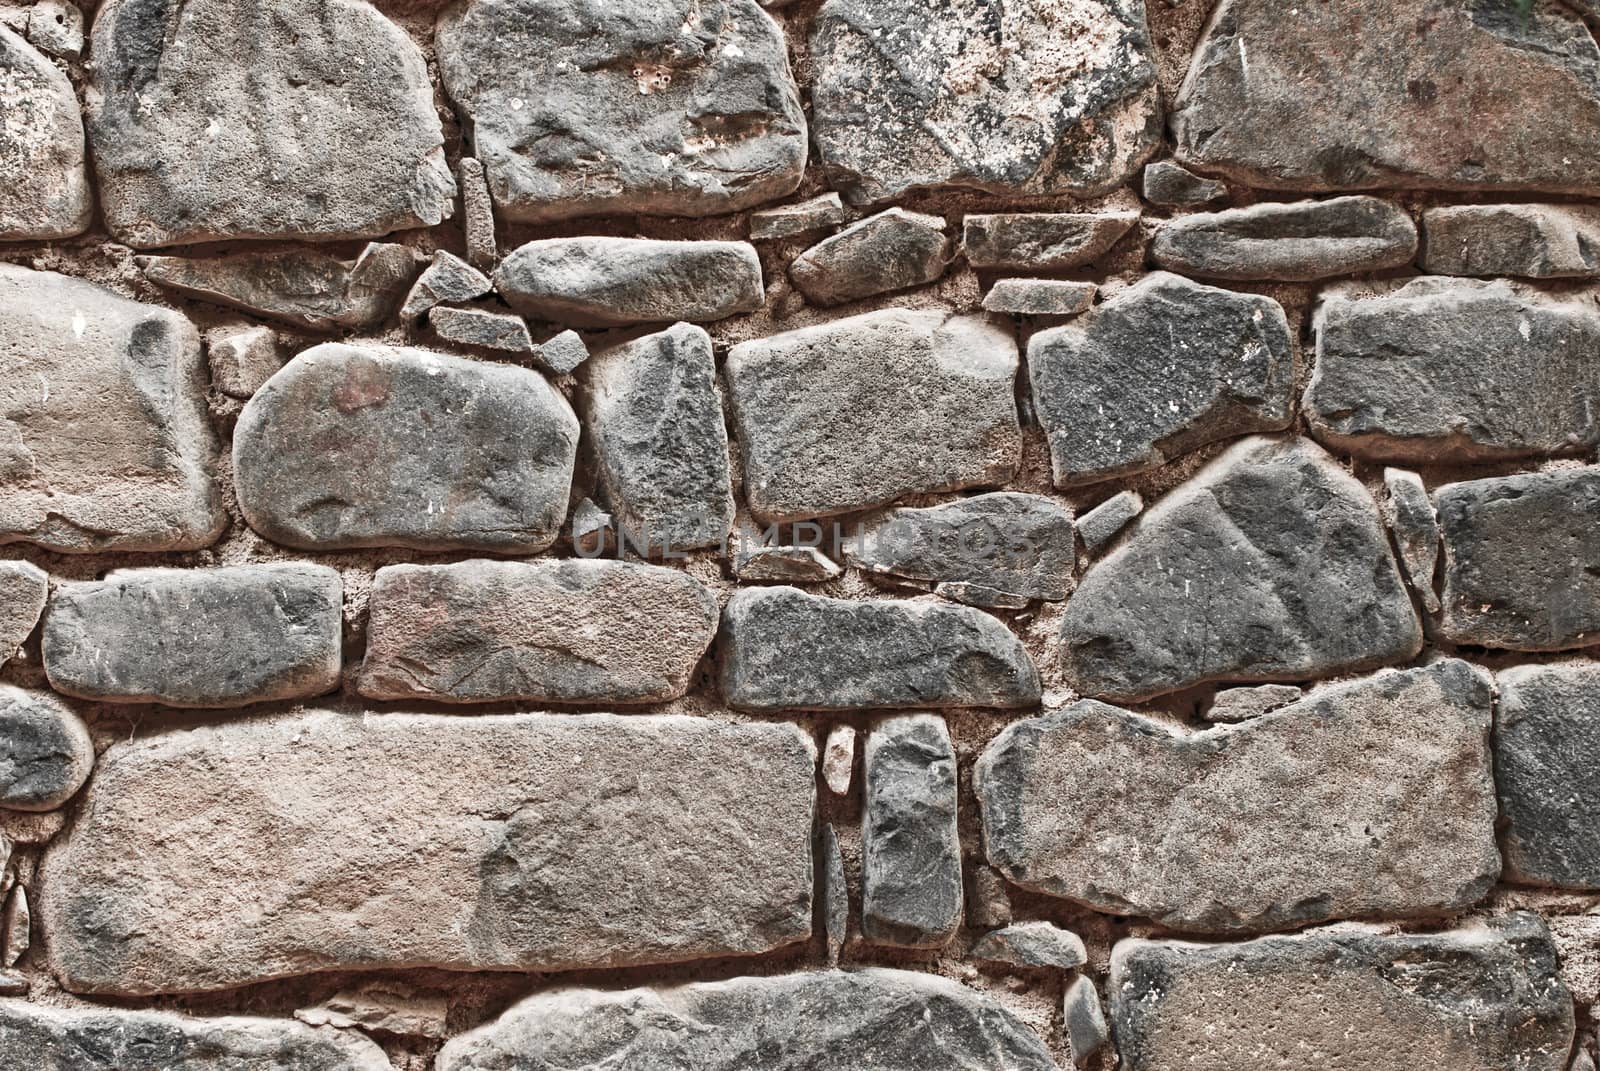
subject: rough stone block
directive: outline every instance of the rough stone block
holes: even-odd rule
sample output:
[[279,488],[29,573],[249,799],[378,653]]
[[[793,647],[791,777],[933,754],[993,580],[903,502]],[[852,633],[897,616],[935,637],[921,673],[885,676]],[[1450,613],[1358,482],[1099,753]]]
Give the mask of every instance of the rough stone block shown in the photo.
[[1085,312],[1091,307],[1097,290],[1096,284],[1090,283],[1043,279],[1003,279],[996,282],[984,296],[983,307],[986,311],[1037,316],[1070,316]]
[[820,583],[835,579],[842,574],[843,568],[812,546],[761,546],[737,551],[733,563],[734,571],[739,580],[747,582],[793,584]]
[[1068,984],[1064,990],[1062,1006],[1063,1033],[1066,1039],[1070,1056],[1076,1066],[1085,1067],[1092,1056],[1106,1045],[1112,1036],[1098,994],[1091,978],[1080,976]]
[[[12,685],[0,685],[0,807],[22,811],[48,811],[59,807],[75,795],[89,775],[96,758],[86,725],[52,693],[28,691]],[[4,860],[0,858],[0,871],[4,871]]]
[[246,401],[284,365],[275,331],[263,325],[231,325],[207,331],[206,350],[212,385],[223,394]]
[[49,578],[45,571],[26,561],[0,561],[0,667],[12,658],[33,631],[41,616],[48,596]]
[[1087,964],[1087,952],[1081,939],[1075,934],[1042,920],[1009,925],[986,934],[975,943],[969,953],[970,958],[983,962],[1011,967],[1074,970]]
[[789,275],[796,288],[814,305],[831,306],[932,282],[943,274],[948,262],[948,244],[942,218],[893,208],[858,222],[806,250],[790,264]]
[[1517,276],[1537,279],[1600,276],[1600,209],[1591,206],[1547,204],[1507,204],[1503,205],[1459,205],[1432,207],[1423,214],[1424,245],[1420,262],[1424,271],[1445,275],[1476,276]]
[[401,317],[409,321],[422,316],[439,304],[459,304],[478,299],[490,293],[493,285],[489,277],[468,262],[444,250],[437,250],[407,295],[401,310]]
[[1195,207],[1208,205],[1227,198],[1228,190],[1223,183],[1195,174],[1172,160],[1160,160],[1147,165],[1143,174],[1143,197],[1151,203],[1163,207]]
[[1222,723],[1237,723],[1261,716],[1300,700],[1303,696],[1303,690],[1299,686],[1289,685],[1269,684],[1219,689],[1215,694],[1211,704],[1201,715],[1207,721]]
[[1056,271],[1087,265],[1109,250],[1138,222],[1139,214],[1130,210],[1098,213],[1012,213],[967,215],[963,222],[963,249],[970,266],[984,271]]
[[1568,888],[1600,888],[1600,787],[1592,773],[1600,756],[1600,663],[1572,663],[1514,666],[1496,674],[1500,693],[1495,730],[1495,769],[1504,828],[1502,838],[1507,874],[1512,880]]
[[1151,246],[1151,258],[1162,267],[1182,274],[1212,279],[1305,281],[1407,266],[1416,257],[1418,238],[1416,225],[1399,205],[1373,197],[1355,196],[1293,203],[1268,202],[1220,212],[1185,215],[1161,225]]
[[864,868],[862,930],[868,941],[913,947],[938,947],[954,936],[963,918],[963,884],[957,822],[957,770],[950,735],[942,719],[926,713],[889,718],[872,729],[865,748],[865,807],[863,823]]
[[82,233],[92,221],[93,207],[85,163],[85,137],[76,94],[67,77],[17,33],[0,25],[0,97],[6,104],[0,115],[0,240],[14,241],[59,239]]
[[531,358],[537,352],[528,327],[522,318],[513,314],[489,309],[436,307],[428,315],[428,322],[437,338],[450,343]]
[[1094,557],[1122,532],[1144,509],[1143,497],[1133,490],[1123,490],[1078,517],[1076,523],[1076,529],[1088,554]]
[[749,221],[749,236],[753,241],[783,239],[840,226],[846,221],[842,202],[838,193],[831,191],[801,202],[752,212]]

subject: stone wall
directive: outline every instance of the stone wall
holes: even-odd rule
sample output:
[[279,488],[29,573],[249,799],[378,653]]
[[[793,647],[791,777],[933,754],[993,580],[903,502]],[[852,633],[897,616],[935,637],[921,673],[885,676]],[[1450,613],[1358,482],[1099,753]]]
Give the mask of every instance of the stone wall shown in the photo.
[[1592,1071],[1600,977],[1600,664],[1584,657],[1600,629],[1600,81],[1590,0],[792,0],[102,0],[0,0],[0,1067],[6,1071],[1101,1070]]

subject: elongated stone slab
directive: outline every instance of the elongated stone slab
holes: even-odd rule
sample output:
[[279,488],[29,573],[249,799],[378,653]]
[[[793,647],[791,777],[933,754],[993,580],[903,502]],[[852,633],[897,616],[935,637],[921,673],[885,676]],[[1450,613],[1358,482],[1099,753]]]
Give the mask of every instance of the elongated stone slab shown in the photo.
[[1423,215],[1424,244],[1420,264],[1424,271],[1446,275],[1479,276],[1511,276],[1536,278],[1593,277],[1600,274],[1600,210],[1592,206],[1552,204],[1508,204],[1500,205],[1455,205],[1430,208]]
[[1032,272],[1055,271],[1086,265],[1106,252],[1138,222],[1138,212],[1119,211],[1100,213],[1010,213],[966,215],[963,221],[963,250],[970,265],[980,270]]
[[1600,789],[1592,774],[1600,747],[1600,663],[1586,662],[1514,666],[1496,674],[1500,693],[1495,732],[1495,768],[1504,827],[1503,842],[1508,877],[1535,884],[1584,889],[1600,887]]
[[938,947],[953,937],[963,918],[961,850],[957,826],[957,763],[946,724],[935,715],[915,714],[886,719],[872,730],[865,749],[865,811],[863,825],[863,932],[869,941],[915,947]]
[[540,562],[472,561],[449,565],[393,565],[378,570],[371,594],[367,652],[358,683],[359,693],[373,699],[428,698],[452,703],[518,699],[546,702],[638,703],[670,700],[686,693],[697,662],[712,642],[718,618],[717,599],[701,582],[677,570],[615,561],[569,560]]
[[85,138],[77,97],[67,76],[14,31],[0,25],[0,98],[6,102],[0,113],[0,240],[51,240],[79,234],[90,225],[93,207],[85,165]]
[[540,714],[480,717],[316,711],[305,715],[228,723],[119,743],[104,754],[78,822],[45,859],[44,924],[52,967],[73,992],[131,995],[213,989],[322,970],[396,968],[547,970],[654,963],[764,952],[810,935],[815,747],[794,725],[728,723],[680,717]]
[[1161,226],[1151,246],[1152,260],[1173,272],[1210,279],[1306,281],[1409,265],[1417,253],[1418,231],[1410,217],[1396,204],[1373,197],[1353,196],[1327,200],[1290,203],[1265,202],[1244,208],[1182,216]]

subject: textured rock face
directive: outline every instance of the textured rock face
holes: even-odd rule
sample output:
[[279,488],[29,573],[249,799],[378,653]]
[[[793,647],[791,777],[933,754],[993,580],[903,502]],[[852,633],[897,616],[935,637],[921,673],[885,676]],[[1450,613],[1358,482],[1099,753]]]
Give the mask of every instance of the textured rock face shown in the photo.
[[936,280],[944,272],[948,258],[943,218],[894,208],[861,221],[811,247],[793,261],[788,272],[795,285],[813,305],[832,306],[883,293],[922,285]]
[[484,309],[435,308],[429,315],[429,326],[441,340],[459,345],[531,358],[537,352],[528,327],[522,318],[513,314]]
[[216,328],[207,333],[206,350],[212,385],[226,395],[246,401],[284,365],[275,331],[259,324],[253,326]]
[[1228,190],[1224,184],[1195,174],[1170,159],[1148,164],[1143,174],[1143,196],[1149,203],[1165,207],[1187,207],[1207,205],[1226,198]]
[[92,221],[92,204],[85,166],[85,140],[77,98],[69,79],[19,35],[0,25],[0,99],[6,103],[0,114],[0,240],[58,239],[82,233]]
[[1162,226],[1151,248],[1152,259],[1163,268],[1183,274],[1215,279],[1304,281],[1392,268],[1410,263],[1417,253],[1417,227],[1398,205],[1372,197],[1354,196],[1290,204],[1266,203],[1216,213],[1185,215]]
[[[314,712],[304,716],[234,722],[117,744],[104,754],[80,820],[44,863],[52,893],[43,910],[52,967],[74,992],[136,994],[219,988],[319,970],[422,966],[468,969],[557,970],[581,966],[638,964],[761,952],[809,936],[811,919],[814,747],[795,726],[663,717],[517,715],[492,717]],[[250,888],[250,910],[239,911],[234,890]]]
[[1415,473],[1390,468],[1384,471],[1385,497],[1382,510],[1412,589],[1418,596],[1429,613],[1437,613],[1441,607],[1433,584],[1438,562],[1440,537],[1436,513],[1421,478]]
[[64,584],[52,598],[43,636],[44,664],[52,686],[67,695],[113,702],[154,702],[183,707],[230,706],[323,694],[338,688],[341,664],[341,579],[333,568],[306,564],[262,564],[208,570],[134,569],[113,571],[102,581]]
[[1028,366],[1036,412],[1049,437],[1053,475],[1057,486],[1070,487],[1153,468],[1187,451],[1231,436],[1287,428],[1292,415],[1293,351],[1285,313],[1272,299],[1203,286],[1171,274],[1153,274],[1072,323],[1033,334],[1028,345]]
[[41,569],[25,561],[0,561],[0,666],[10,659],[33,631],[42,613],[48,594],[49,576]]
[[1421,649],[1422,632],[1384,535],[1375,505],[1364,488],[1314,445],[1304,440],[1249,439],[1232,448],[1144,514],[1122,544],[1087,573],[1068,605],[1062,627],[1062,667],[1080,693],[1115,700],[1136,700],[1208,681],[1300,680],[1405,660]]
[[669,700],[685,694],[697,662],[711,644],[718,618],[716,598],[702,583],[679,571],[619,561],[471,562],[448,565],[396,565],[379,569],[372,591],[367,653],[358,684],[361,695],[377,699],[421,698],[465,702],[518,699],[551,702],[637,703]]
[[1062,1009],[1062,1029],[1074,1064],[1079,1067],[1086,1066],[1090,1058],[1110,1041],[1110,1029],[1093,982],[1089,978],[1080,976],[1068,984],[1063,994]]
[[1026,315],[1055,316],[1075,315],[1086,311],[1091,307],[1097,288],[1095,284],[1059,280],[1037,279],[1003,279],[996,282],[985,295],[982,307],[987,311]]
[[1038,673],[1018,639],[995,618],[979,610],[936,603],[881,600],[847,601],[808,595],[792,587],[740,590],[725,607],[719,645],[721,687],[728,704],[747,710],[819,709],[837,710],[916,707],[1027,707],[1039,701],[1041,687]]
[[[204,365],[198,334],[188,320],[173,311],[130,301],[94,285],[59,275],[0,264],[0,542],[30,542],[54,550],[72,553],[118,550],[182,550],[207,546],[217,538],[226,520],[215,484],[216,441],[204,407]],[[66,434],[63,429],[97,429],[98,435]]]
[[1046,968],[1068,970],[1079,968],[1087,962],[1087,953],[1082,941],[1077,935],[1046,922],[1036,921],[1010,925],[987,934],[970,951],[971,958],[992,963],[1028,968]]
[[1425,271],[1446,275],[1479,276],[1517,276],[1535,278],[1592,277],[1600,274],[1600,212],[1591,206],[1508,204],[1504,205],[1460,205],[1431,208],[1423,215],[1424,246],[1420,263]]
[[438,25],[437,44],[444,85],[468,122],[471,144],[485,167],[496,206],[504,219],[535,222],[603,213],[704,216],[731,212],[787,195],[799,185],[806,157],[806,127],[781,31],[753,0],[592,2],[588,0],[469,0],[446,11]]
[[957,771],[950,736],[942,718],[920,713],[887,719],[874,728],[866,743],[863,836],[864,865],[862,931],[869,941],[916,947],[936,947],[947,942],[961,925],[963,901],[960,845],[957,828]]
[[1121,941],[1113,950],[1108,989],[1118,1048],[1127,1071],[1229,1071],[1242,1067],[1276,1071],[1304,1068],[1308,1053],[1330,1071],[1413,1071],[1417,1069],[1564,1071],[1574,1032],[1572,997],[1560,979],[1555,949],[1543,922],[1524,913],[1437,934],[1386,936],[1363,931],[1325,932],[1216,945],[1140,940]]
[[[449,215],[456,187],[445,162],[442,133],[423,56],[406,34],[363,0],[270,0],[243,17],[231,0],[116,0],[101,7],[94,24],[88,126],[107,225],[120,240],[140,248],[231,238],[309,237],[327,239],[377,236],[399,229],[436,224]],[[252,76],[240,77],[240,63],[248,61]]]
[[1105,213],[1015,213],[967,215],[963,223],[963,248],[969,264],[981,270],[1054,271],[1086,265],[1106,252],[1132,228],[1139,218],[1135,212],[1109,212]]
[[1312,434],[1332,447],[1375,460],[1413,462],[1473,461],[1588,452],[1600,441],[1600,388],[1590,356],[1600,344],[1600,315],[1586,302],[1556,300],[1503,283],[1423,278],[1382,296],[1359,298],[1337,293],[1327,296],[1317,319],[1316,369],[1304,399]]
[[1539,651],[1588,646],[1600,638],[1600,468],[1587,468],[1469,481],[1440,487],[1434,494],[1445,551],[1442,634],[1452,642],[1515,650]]
[[234,460],[240,506],[251,527],[269,539],[291,546],[322,549],[393,545],[426,550],[456,548],[534,554],[554,542],[564,517],[578,439],[578,422],[568,403],[539,374],[516,367],[478,362],[417,349],[330,343],[304,351],[268,382],[245,407],[235,431]]
[[1021,438],[1013,386],[1019,360],[1014,338],[991,324],[934,310],[887,309],[734,345],[724,368],[745,467],[745,492],[754,513],[775,522],[833,515],[884,505],[904,495],[1001,484],[1015,474],[1021,459]]
[[[1501,0],[1439,0],[1403,18],[1390,0],[1338,0],[1286,10],[1278,0],[1226,0],[1214,15],[1172,116],[1178,160],[1253,186],[1297,190],[1396,188],[1594,192],[1600,189],[1600,50],[1577,15],[1557,4],[1541,4],[1532,16]],[[1521,102],[1539,99],[1541,121],[1529,124]]]
[[795,204],[785,205],[750,213],[749,237],[753,240],[776,240],[836,227],[846,222],[842,200],[836,192],[830,192]]
[[616,1067],[693,1067],[707,1071],[743,1071],[756,1059],[763,1071],[798,1071],[854,1065],[868,1052],[877,1071],[924,1071],[929,1067],[1002,1067],[1016,1071],[1055,1071],[1055,1065],[1039,1038],[996,1002],[953,981],[920,973],[873,968],[850,972],[824,971],[615,992],[569,989],[537,995],[511,1008],[500,1020],[449,1042],[439,1057],[439,1071],[531,1071],[548,1066],[587,1071]]
[[1596,717],[1600,710],[1600,664],[1581,662],[1564,664],[1514,666],[1497,674],[1500,697],[1496,723],[1494,760],[1501,812],[1506,821],[1503,839],[1507,874],[1518,881],[1572,888],[1600,888],[1600,796],[1591,773],[1600,754],[1600,733]]
[[[1487,674],[1457,660],[1328,687],[1299,702],[1243,723],[1187,734],[1149,718],[1091,700],[1007,728],[981,757],[975,775],[988,857],[1013,883],[1113,914],[1145,916],[1176,930],[1228,934],[1298,926],[1337,917],[1429,915],[1473,904],[1493,886],[1501,867],[1494,837],[1495,801],[1489,750],[1491,691]],[[1298,795],[1288,785],[1316,786]]]
[[679,323],[670,329],[597,352],[582,368],[584,418],[602,492],[631,547],[641,552],[679,551],[721,544],[728,536],[734,517],[727,434],[716,384],[717,376],[710,337],[699,327]]
[[434,253],[430,264],[421,274],[407,295],[400,314],[403,319],[410,320],[422,316],[441,304],[464,303],[491,293],[492,285],[490,278],[471,264],[443,249]]
[[1134,171],[1160,140],[1161,116],[1143,4],[1133,0],[1089,0],[1067,6],[1039,1],[1010,6],[993,0],[937,0],[932,4],[898,0],[827,0],[811,27],[813,134],[825,167],[849,198],[860,203],[882,200],[915,188],[961,186],[1002,194],[1087,193],[1114,187]]
[[1109,544],[1144,510],[1143,498],[1137,492],[1126,490],[1118,493],[1082,515],[1076,522],[1076,530],[1089,554],[1094,555]]
[[87,729],[76,715],[49,692],[30,692],[11,685],[0,685],[0,807],[24,811],[45,811],[58,807],[75,795],[88,776],[94,762],[94,753]]
[[294,1020],[238,1017],[200,1019],[166,1013],[93,1008],[60,1009],[13,1000],[0,1001],[0,1063],[33,1071],[389,1071],[391,1064],[380,1047],[359,1033],[307,1026]]

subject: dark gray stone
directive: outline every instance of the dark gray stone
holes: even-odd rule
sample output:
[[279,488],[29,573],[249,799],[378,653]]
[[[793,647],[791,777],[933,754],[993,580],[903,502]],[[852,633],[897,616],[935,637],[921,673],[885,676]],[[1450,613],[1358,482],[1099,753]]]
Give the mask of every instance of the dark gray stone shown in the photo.
[[1261,716],[1282,707],[1299,701],[1304,695],[1299,686],[1270,684],[1222,689],[1215,693],[1212,703],[1201,715],[1208,721],[1219,723],[1237,723]]
[[581,368],[581,409],[601,493],[630,547],[643,554],[673,553],[722,544],[732,528],[734,513],[727,432],[716,384],[717,375],[710,337],[702,328],[680,323],[666,330],[598,351]]
[[1068,324],[1035,333],[1028,344],[1028,366],[1036,412],[1049,437],[1053,477],[1058,487],[1072,487],[1153,468],[1198,447],[1241,434],[1285,429],[1291,421],[1294,383],[1293,348],[1285,314],[1273,299],[1204,286],[1171,274],[1155,273]]
[[181,707],[227,707],[323,694],[339,688],[342,638],[342,585],[338,571],[325,566],[296,563],[270,563],[200,570],[163,568],[114,570],[102,580],[62,584],[52,597],[43,632],[44,667],[53,688],[69,696],[109,702],[152,702]]
[[805,121],[780,28],[751,0],[610,0],[467,0],[446,10],[438,22],[436,44],[443,85],[461,112],[469,142],[483,164],[502,219],[533,223],[600,214],[707,216],[733,212],[790,194],[801,182],[807,154]]
[[1072,511],[1043,496],[1012,492],[996,492],[923,509],[897,508],[862,520],[844,544],[849,562],[871,572],[936,583],[947,582],[975,585],[1018,598],[1058,601],[1070,594],[1075,558]]
[[992,867],[981,861],[972,861],[968,868],[970,879],[966,899],[969,926],[986,930],[1007,927],[1012,923],[1012,907],[1003,877]]
[[1123,490],[1078,517],[1076,523],[1076,529],[1088,554],[1094,557],[1122,532],[1144,509],[1143,499],[1136,491]]
[[[1511,0],[1440,0],[1416,18],[1398,18],[1392,0],[1351,0],[1303,5],[1288,13],[1280,0],[1225,0],[1211,19],[1171,118],[1178,161],[1259,188],[1311,191],[1373,189],[1536,190],[1590,194],[1600,191],[1600,49],[1579,17],[1560,5],[1541,3],[1533,14]],[[1540,101],[1539,122],[1529,122],[1524,101]]]
[[1091,978],[1080,976],[1067,985],[1063,993],[1063,1033],[1067,1041],[1070,1056],[1076,1066],[1085,1067],[1092,1056],[1103,1048],[1110,1039],[1110,1032],[1097,991]]
[[1420,476],[1410,471],[1388,468],[1384,472],[1385,497],[1382,503],[1382,511],[1410,585],[1429,613],[1438,613],[1441,605],[1433,583],[1439,557],[1440,534],[1435,510]]
[[1442,206],[1428,209],[1423,215],[1424,246],[1420,263],[1425,271],[1445,275],[1478,276],[1516,276],[1532,278],[1594,277],[1600,274],[1600,211],[1591,206],[1547,204],[1506,204]]
[[789,265],[789,278],[812,305],[832,306],[875,295],[927,284],[941,277],[949,259],[943,218],[894,208],[862,220],[806,250]]
[[1600,786],[1592,773],[1600,759],[1600,663],[1578,662],[1515,666],[1497,673],[1500,699],[1496,716],[1494,762],[1503,825],[1502,840],[1507,878],[1527,883],[1577,889],[1600,888]]
[[85,724],[65,705],[50,692],[34,692],[0,683],[0,807],[24,811],[50,811],[62,805],[74,796],[90,773],[96,756]]
[[966,187],[1004,195],[1103,192],[1121,183],[1152,153],[1161,137],[1161,117],[1151,45],[1142,3],[1137,0],[1089,0],[1070,9],[1010,7],[995,0],[827,0],[811,23],[812,133],[828,175],[853,203],[883,201],[917,188]]
[[583,339],[573,330],[564,330],[539,345],[534,356],[536,362],[547,370],[558,375],[572,374],[589,358],[590,353]]
[[206,352],[213,386],[222,393],[241,400],[247,400],[285,364],[276,333],[265,325],[241,325],[235,324],[209,330],[206,336]]
[[93,206],[85,165],[85,137],[77,98],[68,77],[19,35],[0,25],[0,89],[6,105],[0,116],[0,240],[10,241],[63,239],[85,231],[92,220]]
[[409,321],[419,318],[437,305],[465,303],[487,295],[492,290],[492,283],[488,276],[471,264],[444,250],[436,250],[430,264],[422,272],[408,294],[401,309],[401,317]]
[[1223,183],[1197,175],[1172,160],[1162,160],[1147,165],[1143,174],[1143,195],[1146,201],[1162,207],[1195,207],[1209,205],[1227,198],[1228,190]]
[[439,339],[455,344],[527,357],[534,356],[536,349],[526,322],[514,314],[487,309],[435,307],[428,315],[428,324]]
[[985,271],[1057,271],[1088,265],[1115,245],[1138,221],[1139,214],[1130,210],[1098,213],[1014,213],[966,215],[963,221],[963,248],[970,266]]
[[1365,488],[1315,445],[1303,439],[1251,439],[1235,445],[1146,512],[1123,542],[1085,574],[1064,614],[1062,662],[1067,679],[1081,694],[1131,702],[1210,681],[1264,682],[1312,679],[1402,661],[1416,655],[1422,644],[1421,628],[1385,537],[1376,506]]
[[1337,293],[1328,294],[1316,319],[1316,367],[1304,398],[1311,434],[1337,450],[1384,462],[1440,463],[1587,453],[1600,441],[1600,381],[1591,355],[1600,347],[1600,315],[1588,301],[1558,299],[1503,283],[1422,277],[1390,293],[1367,297]]
[[837,835],[832,823],[823,823],[820,834],[822,871],[819,878],[822,888],[824,931],[830,965],[836,965],[847,937],[850,899],[848,881]]
[[497,1021],[452,1039],[438,1057],[438,1071],[530,1071],[558,1067],[571,1071],[634,1068],[694,1067],[697,1071],[808,1071],[859,1066],[869,1058],[874,1071],[926,1071],[930,1068],[1003,1068],[1007,1071],[1057,1071],[1044,1043],[999,1003],[952,980],[929,974],[879,968],[851,971],[816,971],[660,988],[613,991],[565,989],[537,995],[514,1006]]
[[313,550],[396,545],[420,550],[469,549],[535,554],[553,543],[564,519],[579,434],[578,420],[563,397],[539,374],[519,367],[468,360],[419,349],[328,343],[300,353],[245,405],[234,434],[234,463],[240,508],[253,529],[274,542]]
[[463,156],[458,163],[458,178],[461,194],[463,215],[462,222],[468,262],[475,268],[486,273],[492,272],[498,260],[498,251],[492,202],[482,162],[470,156]]
[[233,0],[113,0],[101,5],[94,24],[87,115],[103,214],[117,240],[142,248],[233,238],[362,238],[438,223],[450,214],[455,187],[444,156],[443,135],[423,54],[405,32],[363,0],[265,0],[244,17]]
[[1003,279],[996,282],[984,296],[983,307],[986,311],[1037,316],[1069,316],[1087,311],[1091,306],[1097,290],[1096,284],[1090,283],[1042,279]]
[[1574,1033],[1573,998],[1561,980],[1555,947],[1543,922],[1532,914],[1516,913],[1438,933],[1391,935],[1352,929],[1270,937],[1230,945],[1125,939],[1113,948],[1108,990],[1116,1042],[1125,1071],[1238,1071],[1304,1071],[1310,1053],[1320,1067],[1366,1071],[1417,1071],[1420,1067],[1464,1071],[1564,1071]]
[[753,513],[769,521],[802,520],[874,508],[906,495],[1006,484],[1019,469],[1022,447],[1014,385],[1019,359],[1012,335],[978,318],[953,316],[939,310],[885,309],[734,345],[723,366],[745,469],[745,493]]
[[741,581],[763,583],[821,583],[837,578],[843,571],[841,567],[814,547],[802,546],[762,546],[737,553],[734,564],[735,573]]
[[[0,667],[10,660],[34,630],[43,611],[48,594],[49,578],[45,571],[26,561],[0,561]],[[0,871],[4,861],[0,860]]]
[[840,226],[845,222],[845,213],[839,193],[831,191],[801,202],[752,212],[749,219],[749,238],[754,241],[783,239]]
[[744,242],[708,241],[669,241],[607,237],[539,239],[519,247],[502,261],[494,276],[495,287],[514,310],[533,318],[588,328],[681,320],[695,322],[713,321],[760,308],[764,298],[760,262],[754,247]]
[[963,918],[963,885],[957,821],[957,768],[949,733],[942,718],[925,713],[893,717],[877,724],[868,737],[865,750],[865,797],[863,827],[863,935],[872,942],[913,947],[938,947],[952,939]]
[[1211,279],[1306,281],[1399,267],[1410,263],[1417,254],[1418,236],[1414,222],[1397,204],[1371,197],[1353,196],[1285,204],[1270,202],[1220,212],[1182,216],[1160,226],[1150,249],[1153,262],[1174,272]]
[[1027,707],[1039,702],[1041,687],[1037,671],[1022,644],[1000,621],[982,611],[939,603],[884,600],[850,601],[812,596],[790,587],[739,590],[726,606],[719,640],[722,693],[731,706],[756,712],[795,709],[839,710],[920,707]]
[[1043,921],[1032,921],[1009,925],[986,934],[975,943],[968,954],[972,960],[1013,967],[1073,970],[1087,964],[1087,953],[1083,942],[1076,934]]
[[12,889],[5,902],[4,910],[0,917],[0,948],[4,952],[0,957],[0,964],[7,970],[14,968],[32,947],[32,914],[26,889],[19,885]]
[[1111,914],[1148,917],[1171,929],[1201,933],[1232,933],[1291,928],[1334,918],[1430,916],[1473,905],[1493,887],[1501,873],[1489,741],[1492,693],[1488,673],[1448,659],[1421,669],[1393,671],[1319,690],[1302,701],[1244,722],[1193,732],[1090,699],[1007,727],[977,761],[974,777],[988,859],[1014,884]]

